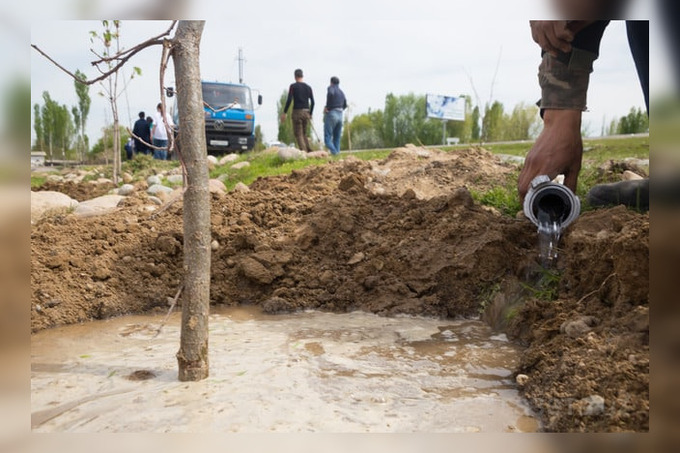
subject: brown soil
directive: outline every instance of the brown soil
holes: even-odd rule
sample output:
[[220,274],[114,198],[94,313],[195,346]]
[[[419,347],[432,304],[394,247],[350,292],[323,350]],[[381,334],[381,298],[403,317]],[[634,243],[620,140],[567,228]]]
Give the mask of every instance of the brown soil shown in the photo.
[[54,191],[63,193],[67,195],[71,198],[80,202],[92,199],[106,194],[112,190],[115,186],[111,183],[95,183],[94,181],[82,183],[69,182],[61,183],[51,181],[47,181],[37,190],[46,191]]
[[[522,393],[541,416],[546,431],[648,431],[649,414],[648,216],[619,207],[584,213],[564,235],[559,265],[561,276],[549,298],[541,283],[546,274],[537,264],[537,230],[527,219],[503,216],[474,202],[468,190],[484,190],[505,180],[517,170],[478,148],[449,154],[431,151],[428,159],[420,149],[398,149],[382,162],[367,163],[352,157],[278,177],[256,180],[247,192],[212,196],[212,236],[220,245],[212,254],[211,302],[219,305],[259,305],[271,313],[313,309],[341,312],[361,309],[390,317],[399,313],[442,317],[477,316],[485,310],[483,318],[526,346],[519,372]],[[32,332],[58,325],[148,310],[165,311],[182,283],[182,202],[176,202],[154,217],[145,208],[145,195],[127,197],[124,208],[112,215],[82,219],[60,215],[43,220],[32,227]],[[594,395],[604,398],[604,412],[587,405]]]

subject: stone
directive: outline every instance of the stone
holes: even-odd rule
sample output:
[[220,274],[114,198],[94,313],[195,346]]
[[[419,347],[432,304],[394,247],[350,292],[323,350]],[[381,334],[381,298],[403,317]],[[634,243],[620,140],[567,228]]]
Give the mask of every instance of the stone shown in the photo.
[[583,409],[583,415],[590,416],[601,415],[605,410],[605,399],[601,396],[595,394],[581,400],[584,406]]
[[118,205],[125,197],[121,195],[106,195],[96,198],[79,203],[79,204],[74,211],[74,215],[82,218],[89,217],[111,213],[117,209]]
[[34,223],[47,213],[61,210],[67,212],[77,207],[79,203],[78,201],[73,199],[67,195],[59,192],[51,191],[31,191],[31,223]]
[[515,379],[517,384],[521,387],[525,386],[528,382],[529,381],[529,377],[525,374],[518,374]]
[[362,252],[358,252],[353,255],[347,263],[347,264],[351,265],[356,264],[360,262],[365,258],[365,254]]
[[157,175],[150,175],[146,180],[147,183],[150,187],[156,185],[160,185],[161,183],[161,178]]
[[219,164],[222,165],[233,162],[239,158],[238,154],[237,154],[231,153],[233,154],[228,154],[224,156],[219,160]]
[[235,186],[233,190],[233,191],[241,193],[245,193],[250,192],[250,188],[245,184],[241,182],[238,182]]
[[644,179],[643,177],[629,170],[625,170],[622,174],[622,180],[639,180]]
[[318,151],[313,151],[306,153],[306,157],[309,158],[326,158],[330,156],[330,152],[323,150],[316,150]]
[[280,159],[284,161],[288,161],[306,159],[307,157],[307,153],[297,149],[289,147],[279,148],[277,154]]
[[161,184],[153,184],[146,190],[147,194],[152,195],[159,195],[163,194],[168,195],[173,192],[173,189],[168,187]]
[[173,185],[179,185],[183,184],[183,176],[180,174],[173,174],[166,177],[167,182]]
[[135,191],[135,187],[131,184],[123,184],[118,190],[118,195],[125,196],[127,196],[131,194]]
[[226,193],[227,189],[223,182],[217,179],[210,179],[209,182],[209,189],[210,193]]
[[250,166],[250,162],[244,161],[235,164],[231,166],[231,169],[237,170],[249,167]]
[[207,160],[208,164],[217,165],[218,163],[218,161],[216,157],[212,155],[208,155],[207,158]]

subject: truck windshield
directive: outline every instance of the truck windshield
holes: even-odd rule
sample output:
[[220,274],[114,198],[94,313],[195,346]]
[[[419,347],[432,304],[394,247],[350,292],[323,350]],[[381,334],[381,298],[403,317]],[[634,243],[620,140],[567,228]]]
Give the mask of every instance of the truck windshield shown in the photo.
[[222,109],[230,105],[234,104],[232,108],[240,108],[246,110],[252,110],[252,102],[250,92],[247,87],[212,83],[203,83],[203,99],[212,109],[217,110]]

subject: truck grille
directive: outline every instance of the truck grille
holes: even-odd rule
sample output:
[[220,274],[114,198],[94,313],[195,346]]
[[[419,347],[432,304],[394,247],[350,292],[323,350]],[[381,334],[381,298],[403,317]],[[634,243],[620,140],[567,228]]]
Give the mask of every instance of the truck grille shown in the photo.
[[211,130],[217,132],[226,132],[233,133],[248,134],[252,134],[252,122],[231,120],[220,120],[206,119],[206,129],[210,131]]

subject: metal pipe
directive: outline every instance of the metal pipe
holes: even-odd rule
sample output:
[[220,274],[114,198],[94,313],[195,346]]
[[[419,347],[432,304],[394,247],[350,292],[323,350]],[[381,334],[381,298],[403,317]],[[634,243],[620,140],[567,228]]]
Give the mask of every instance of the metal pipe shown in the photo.
[[560,230],[564,229],[580,215],[580,201],[570,189],[562,184],[552,182],[547,175],[541,175],[536,177],[531,181],[529,189],[525,198],[523,208],[525,216],[529,218],[534,224],[540,228],[541,224],[557,224]]

